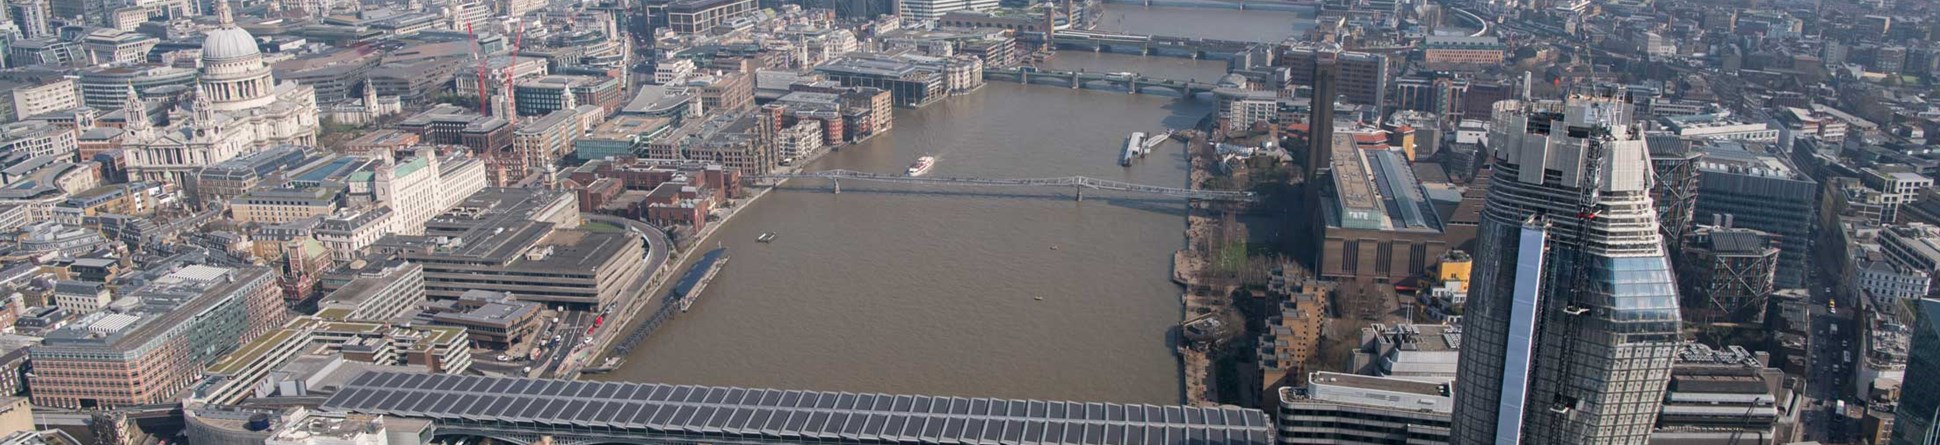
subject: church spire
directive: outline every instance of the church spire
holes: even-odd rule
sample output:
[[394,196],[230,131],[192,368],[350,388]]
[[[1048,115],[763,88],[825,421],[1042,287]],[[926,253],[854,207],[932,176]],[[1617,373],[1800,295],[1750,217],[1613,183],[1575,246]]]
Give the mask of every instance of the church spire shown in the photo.
[[127,89],[127,94],[124,104],[124,127],[128,132],[139,136],[145,135],[150,131],[152,123],[147,114],[146,106],[139,96],[134,86],[130,83]]
[[363,83],[363,97],[365,110],[371,113],[374,120],[376,113],[376,109],[378,96],[370,80],[366,78]]
[[578,106],[576,96],[570,87],[562,88],[561,99],[561,110],[575,110]]
[[194,117],[195,125],[207,128],[215,124],[214,119],[215,115],[211,103],[210,97],[202,82],[198,81],[196,85],[195,97],[191,110]]
[[227,0],[216,0],[216,10],[219,20],[220,26],[225,29],[234,28],[235,24],[232,12]]
[[549,189],[557,190],[559,187],[558,179],[559,175],[558,167],[556,162],[548,162],[545,167],[544,176],[543,175],[544,188]]

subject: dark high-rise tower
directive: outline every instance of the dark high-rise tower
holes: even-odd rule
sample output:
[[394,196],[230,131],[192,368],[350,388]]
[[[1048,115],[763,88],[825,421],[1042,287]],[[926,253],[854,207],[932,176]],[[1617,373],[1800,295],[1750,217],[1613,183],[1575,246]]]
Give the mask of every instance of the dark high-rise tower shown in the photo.
[[1671,361],[1680,341],[1677,293],[1650,196],[1650,158],[1646,143],[1631,122],[1632,106],[1617,99],[1577,96],[1566,102],[1503,101],[1495,104],[1490,140],[1493,170],[1481,219],[1456,384],[1451,443],[1464,444],[1646,444],[1668,384]]
[[1924,298],[1914,302],[1915,318],[1905,373],[1909,378],[1903,383],[1901,398],[1896,410],[1895,423],[1890,445],[1924,445],[1940,443],[1940,380],[1932,377],[1940,372],[1940,300]]
[[1317,50],[1315,56],[1312,91],[1307,168],[1311,180],[1314,173],[1329,166],[1333,129],[1336,79],[1339,73],[1338,52],[1329,50]]

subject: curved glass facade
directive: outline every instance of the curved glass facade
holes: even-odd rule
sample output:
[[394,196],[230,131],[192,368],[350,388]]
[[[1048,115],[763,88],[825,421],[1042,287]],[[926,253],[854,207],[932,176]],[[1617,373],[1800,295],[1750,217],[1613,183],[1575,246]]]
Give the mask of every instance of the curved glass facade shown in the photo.
[[1680,321],[1675,277],[1665,254],[1648,191],[1648,149],[1629,127],[1624,105],[1605,99],[1574,99],[1567,104],[1520,104],[1511,100],[1498,105],[1491,143],[1496,152],[1488,200],[1479,232],[1472,287],[1464,321],[1464,349],[1458,370],[1452,444],[1646,444],[1668,382]]
[[1592,275],[1590,283],[1596,287],[1589,295],[1602,301],[1591,303],[1608,309],[1609,316],[1599,318],[1612,324],[1613,332],[1638,334],[1646,337],[1626,339],[1649,341],[1675,341],[1679,321],[1674,280],[1669,264],[1663,256],[1653,257],[1595,258],[1591,269]]
[[1907,376],[1929,376],[1922,378],[1910,378],[1903,382],[1901,398],[1897,407],[1895,425],[1890,444],[1895,445],[1927,445],[1940,443],[1940,396],[1940,379],[1930,376],[1940,376],[1940,300],[1930,299],[1921,299],[1916,302],[1916,321],[1913,329],[1906,371]]

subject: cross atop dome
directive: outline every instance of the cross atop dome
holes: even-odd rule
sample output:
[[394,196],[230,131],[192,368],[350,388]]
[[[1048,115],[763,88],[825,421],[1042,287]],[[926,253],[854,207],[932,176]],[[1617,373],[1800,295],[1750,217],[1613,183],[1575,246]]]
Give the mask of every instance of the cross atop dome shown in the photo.
[[232,12],[227,0],[216,0],[216,8],[220,26],[223,28],[234,28],[235,24]]

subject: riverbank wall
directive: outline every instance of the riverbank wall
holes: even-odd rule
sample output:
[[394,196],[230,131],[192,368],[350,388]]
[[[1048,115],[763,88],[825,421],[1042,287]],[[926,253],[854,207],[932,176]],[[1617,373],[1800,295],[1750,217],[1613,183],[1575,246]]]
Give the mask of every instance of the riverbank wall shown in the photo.
[[[696,233],[687,240],[668,243],[675,251],[668,262],[654,275],[649,284],[619,315],[615,329],[602,330],[595,338],[591,354],[577,362],[575,369],[559,373],[562,377],[575,378],[588,368],[594,368],[601,372],[609,371],[624,364],[623,354],[613,354],[622,333],[632,332],[634,322],[644,321],[640,318],[645,311],[658,310],[654,303],[658,302],[675,270],[682,270],[692,260],[695,253],[711,250],[701,247],[735,216],[784,183],[784,179],[781,183],[747,188],[753,190],[747,197],[735,200],[731,206],[726,207],[719,219]],[[606,362],[599,361],[606,357]]]

